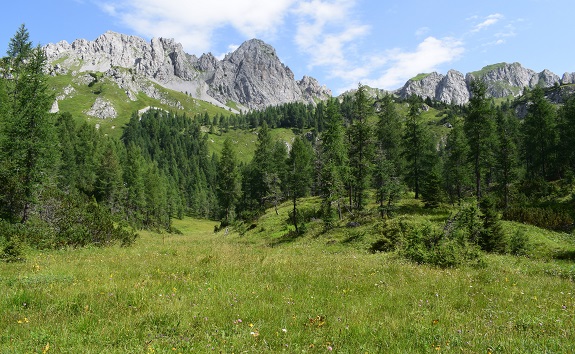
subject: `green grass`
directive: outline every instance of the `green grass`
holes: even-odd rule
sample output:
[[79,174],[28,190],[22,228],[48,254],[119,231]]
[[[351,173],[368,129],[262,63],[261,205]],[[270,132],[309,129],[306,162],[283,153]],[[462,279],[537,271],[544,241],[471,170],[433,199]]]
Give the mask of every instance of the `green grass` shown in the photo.
[[[256,147],[258,129],[245,130],[241,129],[230,129],[221,135],[217,134],[208,134],[208,147],[210,152],[220,155],[223,147],[223,143],[226,138],[230,138],[231,139],[239,162],[247,163],[251,161]],[[270,131],[273,141],[278,140],[291,144],[296,135],[291,129],[281,128],[277,128]]]
[[[101,93],[97,93],[100,87],[99,82],[92,87],[75,82],[71,74],[49,77],[48,83],[54,91],[56,96],[60,94],[66,86],[70,85],[76,90],[71,95],[58,103],[61,112],[69,112],[79,121],[87,121],[94,125],[99,124],[101,130],[106,134],[117,137],[121,135],[123,126],[128,123],[132,113],[149,106],[156,107],[170,111],[192,115],[207,113],[211,116],[218,114],[228,115],[232,114],[228,110],[204,101],[193,98],[181,92],[170,90],[154,84],[158,91],[162,92],[168,101],[179,102],[184,109],[177,109],[156,99],[151,98],[143,93],[138,93],[136,101],[131,101],[123,90],[119,88],[116,84],[107,78],[100,79],[103,84]],[[91,117],[86,114],[99,96],[111,102],[118,114],[117,118],[109,119],[102,119]]]
[[421,73],[419,74],[414,77],[409,80],[411,81],[420,81],[430,75],[430,73]]
[[[348,228],[343,224],[331,233],[324,234],[320,223],[314,220],[308,224],[309,232],[300,238],[285,238],[290,227],[285,224],[290,204],[286,203],[275,213],[267,213],[245,234],[213,232],[215,222],[189,219],[173,221],[183,235],[143,233],[133,247],[90,248],[28,253],[28,262],[19,264],[0,264],[0,314],[0,348],[7,353],[42,352],[49,344],[48,353],[188,353],[221,352],[225,353],[296,352],[324,353],[330,351],[345,353],[429,353],[439,351],[473,353],[565,353],[573,350],[575,321],[575,265],[571,262],[553,260],[538,252],[525,257],[488,255],[485,266],[442,269],[410,263],[391,253],[370,254],[365,247],[378,236],[370,224],[361,222],[358,228]],[[438,223],[449,213],[449,208],[424,212],[420,202],[405,199],[398,208],[404,217],[415,223],[427,220]],[[550,242],[560,248],[573,247],[572,236],[542,231],[536,228],[513,224],[525,228],[531,240]],[[302,208],[317,208],[317,199],[302,200]]]

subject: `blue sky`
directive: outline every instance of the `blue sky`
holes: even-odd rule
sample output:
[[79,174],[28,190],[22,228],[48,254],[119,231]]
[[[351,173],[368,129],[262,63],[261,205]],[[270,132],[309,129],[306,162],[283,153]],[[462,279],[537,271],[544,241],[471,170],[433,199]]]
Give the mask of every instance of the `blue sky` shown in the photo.
[[250,38],[260,38],[275,47],[281,60],[292,69],[297,80],[306,74],[314,77],[338,94],[361,83],[384,89],[396,89],[418,73],[435,71],[444,74],[451,68],[465,73],[477,70],[486,65],[502,62],[519,62],[524,66],[539,72],[546,68],[561,76],[565,72],[575,72],[575,48],[573,44],[575,3],[571,0],[483,0],[479,1],[437,0],[181,0],[19,0],[1,5],[3,14],[0,24],[0,52],[5,54],[7,44],[21,23],[25,23],[35,44],[45,44],[62,40],[72,41],[78,38],[93,40],[108,30],[147,38],[168,37],[182,43],[186,52],[199,55],[208,51],[220,57]]

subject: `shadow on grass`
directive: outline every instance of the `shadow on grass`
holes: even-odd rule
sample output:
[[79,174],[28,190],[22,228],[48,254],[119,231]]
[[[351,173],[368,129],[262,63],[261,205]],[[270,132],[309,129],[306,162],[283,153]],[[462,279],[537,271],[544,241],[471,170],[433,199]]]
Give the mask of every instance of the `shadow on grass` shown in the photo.
[[575,250],[565,250],[567,251],[562,251],[557,253],[553,258],[560,260],[575,261]]
[[274,240],[269,243],[268,245],[273,248],[274,247],[279,246],[283,244],[290,243],[296,240],[301,237],[304,233],[296,233],[295,230],[291,230]]

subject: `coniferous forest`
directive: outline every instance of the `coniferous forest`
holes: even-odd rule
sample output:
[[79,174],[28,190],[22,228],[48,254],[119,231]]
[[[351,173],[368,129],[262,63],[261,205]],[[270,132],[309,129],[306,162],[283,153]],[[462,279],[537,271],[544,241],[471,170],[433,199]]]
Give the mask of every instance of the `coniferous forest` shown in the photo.
[[[218,220],[220,228],[248,229],[269,208],[277,209],[280,204],[289,202],[291,213],[286,219],[292,238],[304,233],[309,220],[321,221],[325,231],[350,224],[395,219],[401,212],[397,203],[404,198],[420,199],[429,210],[448,204],[454,211],[441,230],[415,227],[398,222],[384,224],[380,240],[372,245],[372,251],[396,250],[415,262],[452,266],[477,259],[481,252],[520,252],[525,245],[520,237],[506,236],[500,220],[505,219],[568,232],[573,229],[575,158],[575,97],[565,97],[563,105],[553,105],[546,97],[544,88],[526,90],[520,98],[497,101],[487,96],[485,83],[473,81],[471,102],[463,107],[415,97],[402,101],[390,95],[375,96],[361,83],[355,93],[312,105],[294,103],[233,115],[195,115],[157,110],[132,114],[119,139],[104,135],[90,123],[80,122],[69,113],[49,113],[54,98],[45,71],[46,58],[41,47],[33,47],[23,26],[10,41],[7,56],[2,59],[0,70],[0,223],[3,259],[11,261],[22,259],[22,245],[43,249],[117,244],[128,246],[136,240],[139,229],[178,233],[170,221],[188,216]],[[225,139],[220,155],[210,151],[208,142],[210,134],[223,134],[235,130],[249,130],[257,133],[256,149],[249,163],[239,163],[233,139]],[[297,136],[289,143],[273,140],[271,131],[277,128],[290,128]],[[309,196],[318,201],[315,208],[300,208],[301,201]],[[518,105],[525,105],[527,113],[522,119],[516,115]],[[430,118],[429,111],[438,112]]]

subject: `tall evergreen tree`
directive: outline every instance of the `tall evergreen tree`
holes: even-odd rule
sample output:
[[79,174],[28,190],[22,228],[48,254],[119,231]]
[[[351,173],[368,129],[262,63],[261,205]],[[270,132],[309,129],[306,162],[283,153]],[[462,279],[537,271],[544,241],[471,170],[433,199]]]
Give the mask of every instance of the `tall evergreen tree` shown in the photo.
[[452,128],[448,134],[446,139],[446,143],[443,152],[444,165],[443,174],[443,179],[445,188],[452,203],[456,201],[460,205],[464,195],[464,191],[470,182],[470,167],[468,159],[469,153],[469,147],[463,131],[462,123],[458,121],[453,121]]
[[519,173],[518,169],[519,161],[518,140],[519,142],[519,121],[510,110],[503,107],[497,109],[496,115],[497,129],[496,169],[496,178],[498,189],[502,199],[504,208],[508,207],[510,203],[511,187],[512,183],[516,181]]
[[415,192],[415,199],[419,199],[422,191],[423,183],[435,164],[435,153],[432,139],[428,127],[421,121],[420,104],[415,100],[411,98],[410,105],[410,109],[407,117],[405,129],[402,141],[403,150],[402,155],[406,160],[405,175],[406,181],[409,186]]
[[567,100],[559,110],[558,117],[559,145],[559,160],[561,163],[561,169],[564,175],[571,176],[571,177],[575,176],[575,149],[573,148],[575,145],[575,94],[569,98]]
[[293,203],[292,220],[296,233],[299,233],[299,222],[297,212],[297,199],[308,195],[311,187],[313,175],[313,168],[312,164],[313,158],[313,151],[309,142],[301,137],[296,137],[290,151],[287,166],[288,164],[288,179],[287,183],[288,187],[288,191]]
[[549,180],[557,177],[556,168],[556,157],[559,133],[556,126],[556,114],[555,109],[551,103],[546,99],[542,88],[538,87],[531,91],[529,102],[528,111],[523,124],[523,134],[524,140],[523,145],[526,168],[527,175],[533,178],[541,178]]
[[376,196],[376,202],[379,203],[380,214],[382,218],[391,212],[395,203],[400,198],[402,187],[401,178],[401,174],[403,162],[401,158],[401,141],[402,127],[401,118],[390,95],[386,95],[380,101],[377,124],[375,128],[376,142],[375,160],[373,173]]
[[333,220],[333,212],[332,203],[336,203],[339,220],[342,218],[341,207],[341,200],[345,195],[345,184],[348,177],[348,162],[347,149],[345,143],[345,132],[341,115],[335,99],[332,99],[327,102],[326,111],[324,117],[324,130],[321,135],[321,143],[318,154],[319,176],[319,188],[322,201],[322,211],[325,224],[329,227]]
[[217,193],[220,207],[222,211],[223,223],[226,225],[233,221],[235,217],[235,208],[241,194],[241,184],[239,172],[237,165],[237,159],[233,147],[231,138],[226,138],[223,145],[221,156],[218,167],[218,178]]
[[487,97],[486,85],[483,81],[477,80],[471,81],[471,96],[467,113],[464,123],[464,129],[470,149],[470,153],[469,157],[473,167],[475,190],[476,197],[478,201],[482,198],[483,192],[482,186],[485,184],[484,180],[488,171],[490,171],[494,163],[494,152],[496,144],[495,125],[494,113]]
[[372,99],[368,95],[366,86],[359,84],[358,88],[354,95],[352,119],[347,131],[349,143],[348,151],[351,177],[348,181],[348,187],[350,202],[350,206],[361,211],[367,202],[367,192],[369,185],[371,173],[373,154],[373,132],[369,120],[373,116],[374,112]]
[[30,210],[43,186],[51,181],[55,174],[55,166],[58,159],[55,141],[54,117],[49,113],[53,100],[43,71],[46,60],[46,56],[42,48],[38,47],[26,53],[23,49],[11,49],[18,57],[22,56],[22,63],[18,66],[12,66],[13,78],[4,80],[3,86],[6,90],[7,102],[3,104],[8,111],[1,126],[3,138],[0,145],[2,166],[0,186],[0,194],[7,218],[14,221],[26,222],[30,215]]

